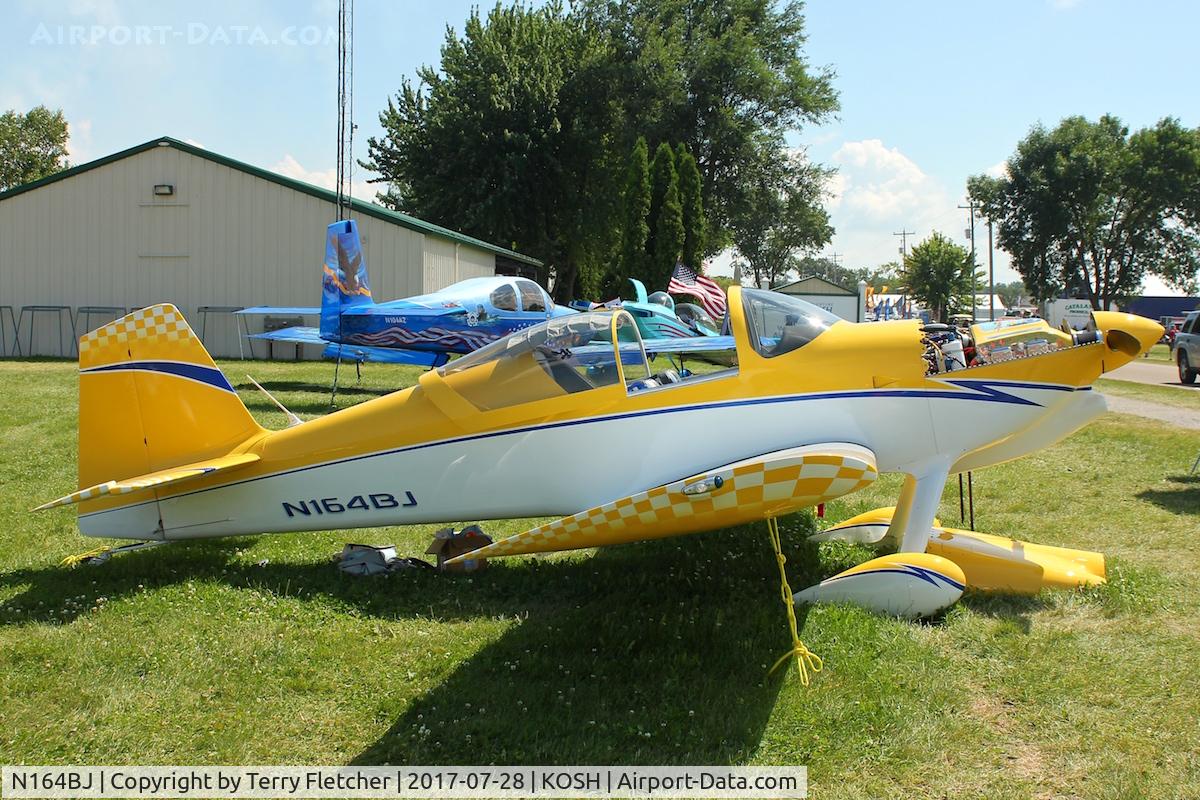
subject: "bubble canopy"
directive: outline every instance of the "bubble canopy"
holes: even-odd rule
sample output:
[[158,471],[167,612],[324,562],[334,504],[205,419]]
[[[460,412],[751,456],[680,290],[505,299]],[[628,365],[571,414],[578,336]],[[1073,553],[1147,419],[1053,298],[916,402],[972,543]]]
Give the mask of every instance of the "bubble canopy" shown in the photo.
[[763,357],[770,358],[799,349],[815,339],[838,322],[842,321],[840,317],[813,304],[795,297],[778,292],[743,287],[741,294],[744,313],[750,341],[758,353]]
[[448,384],[482,410],[497,408],[612,386],[646,377],[649,373],[645,352],[633,318],[626,312],[617,309],[558,317],[514,333],[441,368],[438,373]]

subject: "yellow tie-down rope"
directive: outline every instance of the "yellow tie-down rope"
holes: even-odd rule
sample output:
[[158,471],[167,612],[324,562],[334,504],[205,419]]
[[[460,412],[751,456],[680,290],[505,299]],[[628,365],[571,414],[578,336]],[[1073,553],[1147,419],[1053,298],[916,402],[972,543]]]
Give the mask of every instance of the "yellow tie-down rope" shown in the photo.
[[75,567],[89,559],[98,557],[110,551],[113,548],[106,546],[101,546],[83,553],[68,556],[60,562],[60,566]]
[[783,555],[778,521],[773,517],[767,517],[767,524],[780,575],[781,587],[781,597],[786,609],[792,641],[792,648],[778,659],[768,672],[768,676],[786,662],[789,658],[794,657],[802,684],[806,686],[810,684],[810,673],[820,672],[823,667],[822,659],[806,647],[798,636],[797,623],[794,606],[793,595],[787,580],[785,565],[787,558]]

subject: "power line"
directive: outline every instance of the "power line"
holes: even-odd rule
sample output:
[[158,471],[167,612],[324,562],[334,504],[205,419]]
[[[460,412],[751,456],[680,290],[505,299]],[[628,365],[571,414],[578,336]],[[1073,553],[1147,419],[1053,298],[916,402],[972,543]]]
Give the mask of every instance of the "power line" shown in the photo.
[[903,260],[907,258],[907,235],[915,235],[915,231],[908,231],[902,228],[902,231],[893,233],[894,236],[900,236],[902,240],[900,251]]

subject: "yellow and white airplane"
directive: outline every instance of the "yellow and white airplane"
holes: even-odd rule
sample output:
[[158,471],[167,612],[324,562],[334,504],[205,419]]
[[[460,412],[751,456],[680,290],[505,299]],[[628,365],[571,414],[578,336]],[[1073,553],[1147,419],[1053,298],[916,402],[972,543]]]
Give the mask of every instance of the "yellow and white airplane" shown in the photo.
[[258,426],[175,306],[146,307],[80,339],[79,490],[40,508],[76,504],[84,535],[156,542],[249,534],[562,515],[560,519],[469,553],[474,558],[590,547],[698,532],[785,514],[863,489],[885,471],[907,476],[897,506],[852,519],[824,536],[892,541],[898,552],[870,561],[797,594],[799,600],[848,600],[897,615],[927,615],[955,601],[965,586],[1023,591],[1103,580],[1103,557],[938,527],[934,516],[947,476],[1017,458],[1059,440],[1103,412],[1106,403],[1090,386],[1101,373],[1127,363],[1159,339],[1160,325],[1126,313],[1096,312],[1095,330],[1073,335],[1036,325],[1037,345],[967,369],[942,356],[954,345],[912,320],[855,325],[786,295],[735,286],[729,290],[729,322],[737,363],[721,371],[694,375],[652,368],[632,317],[618,309],[550,319],[427,373],[413,387],[275,432]]

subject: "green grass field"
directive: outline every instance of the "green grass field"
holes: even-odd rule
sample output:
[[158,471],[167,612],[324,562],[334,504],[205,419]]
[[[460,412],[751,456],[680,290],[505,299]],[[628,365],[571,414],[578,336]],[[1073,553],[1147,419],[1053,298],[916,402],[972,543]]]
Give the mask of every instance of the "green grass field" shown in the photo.
[[1165,344],[1154,344],[1145,358],[1152,361],[1159,361],[1169,363],[1174,363],[1172,358],[1170,345]]
[[1096,388],[1105,393],[1179,408],[1200,410],[1200,388],[1186,387],[1182,385],[1166,386],[1107,378],[1101,378],[1095,382]]
[[[1200,479],[1185,474],[1200,447],[1200,433],[1110,414],[1049,451],[975,475],[976,527],[985,531],[1104,551],[1112,580],[1100,589],[1027,598],[968,596],[939,622],[912,625],[845,607],[816,607],[803,616],[802,639],[826,661],[810,687],[767,668],[789,643],[765,526],[565,555],[497,561],[483,575],[452,577],[418,572],[374,580],[344,577],[328,561],[345,541],[390,542],[407,555],[423,551],[434,526],[265,537],[175,545],[120,557],[101,567],[59,568],[59,559],[96,543],[78,536],[69,510],[30,515],[30,507],[74,489],[76,374],[71,363],[0,362],[6,393],[0,425],[4,456],[0,468],[0,763],[79,764],[377,764],[808,764],[812,797],[1163,798],[1200,795],[1200,596],[1197,592]],[[227,362],[222,366],[265,425],[282,419],[243,379],[247,368],[302,416],[326,411],[331,365]],[[816,523],[807,513],[784,522],[791,586],[798,589],[868,556],[865,549],[805,542]],[[413,370],[374,367],[339,395],[343,404],[367,399],[416,378]],[[893,502],[900,482],[887,475],[873,487],[827,508],[833,520]],[[944,497],[942,520],[958,522],[955,486]],[[523,529],[528,520],[485,525],[494,536]]]

